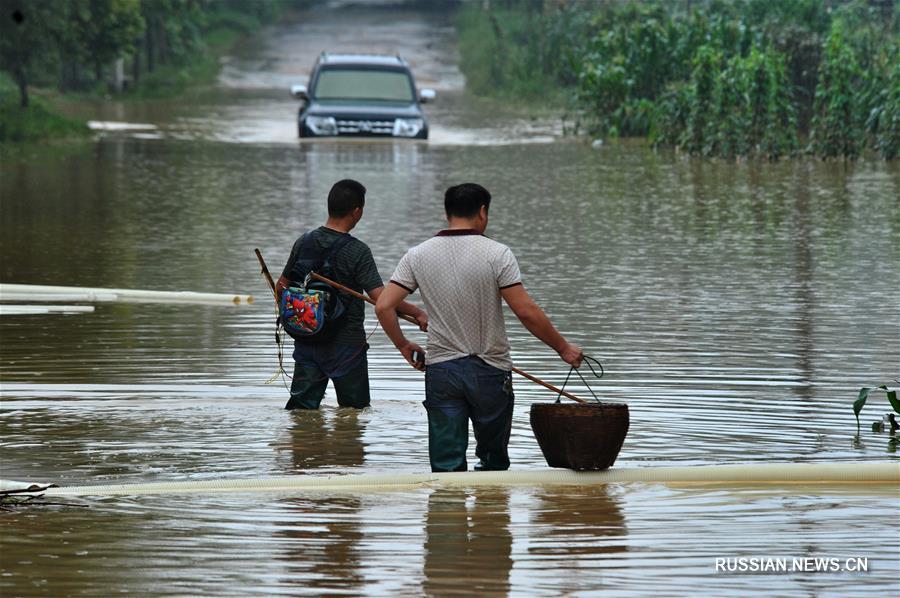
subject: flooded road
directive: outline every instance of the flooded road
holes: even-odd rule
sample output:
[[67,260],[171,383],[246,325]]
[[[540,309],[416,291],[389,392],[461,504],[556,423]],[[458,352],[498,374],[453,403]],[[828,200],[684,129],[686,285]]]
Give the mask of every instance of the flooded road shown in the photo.
[[[632,424],[616,467],[771,462],[898,461],[885,435],[869,432],[869,423],[890,409],[883,395],[870,398],[859,439],[851,407],[859,388],[900,379],[900,216],[897,163],[826,164],[802,160],[777,164],[691,161],[624,142],[597,149],[561,136],[560,121],[465,96],[451,21],[442,13],[336,8],[297,16],[238,49],[227,61],[218,85],[181,100],[84,106],[91,119],[153,125],[104,133],[95,143],[6,154],[0,164],[0,281],[19,283],[253,293],[259,300],[250,308],[102,303],[92,315],[3,317],[0,321],[0,477],[77,484],[296,475],[428,471],[423,378],[404,363],[380,330],[369,341],[373,407],[360,413],[338,409],[330,389],[319,413],[286,412],[283,382],[266,383],[277,371],[272,308],[252,250],[258,246],[276,272],[299,233],[324,221],[326,192],[338,178],[355,177],[368,187],[366,215],[353,234],[369,243],[385,280],[406,249],[442,228],[442,190],[465,179],[480,182],[495,194],[488,234],[513,248],[527,287],[561,331],[603,362],[607,374],[595,388],[605,399],[629,403]],[[604,590],[621,595],[767,592],[782,595],[846,595],[899,590],[900,542],[892,529],[900,504],[896,487],[673,487],[651,484],[626,484],[597,488],[497,488],[335,495],[226,495],[117,497],[1,514],[0,590],[4,595],[213,594],[588,594]],[[412,63],[420,84],[437,88],[438,102],[427,107],[434,138],[427,143],[297,142],[296,104],[286,93],[323,49],[400,52]],[[716,557],[868,557],[869,572],[716,573]],[[546,467],[528,424],[528,405],[555,397],[519,378],[510,454],[514,470]],[[568,368],[509,315],[508,325],[516,365],[559,386]],[[346,22],[366,25],[367,37],[355,37]]]

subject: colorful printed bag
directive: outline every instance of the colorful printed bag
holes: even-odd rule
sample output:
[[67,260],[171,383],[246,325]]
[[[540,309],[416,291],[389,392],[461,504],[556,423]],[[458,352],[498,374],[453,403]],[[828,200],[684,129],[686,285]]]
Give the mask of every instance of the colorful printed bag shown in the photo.
[[321,342],[331,338],[343,324],[346,307],[338,291],[326,283],[311,279],[311,273],[316,272],[328,278],[334,278],[330,260],[339,250],[352,240],[352,236],[348,234],[337,240],[329,247],[323,251],[318,248],[311,234],[307,233],[302,239],[300,253],[290,272],[291,285],[283,291],[279,303],[279,322],[286,332],[296,340],[311,342]]
[[296,287],[290,287],[282,293],[280,307],[281,323],[287,333],[294,338],[311,336],[320,332],[326,320],[325,308],[328,302],[329,292],[321,290],[312,290]]

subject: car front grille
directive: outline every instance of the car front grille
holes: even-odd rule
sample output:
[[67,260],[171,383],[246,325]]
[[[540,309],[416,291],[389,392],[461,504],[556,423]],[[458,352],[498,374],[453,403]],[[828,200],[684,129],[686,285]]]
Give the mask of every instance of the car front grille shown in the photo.
[[394,120],[339,120],[335,121],[337,122],[338,135],[393,135]]

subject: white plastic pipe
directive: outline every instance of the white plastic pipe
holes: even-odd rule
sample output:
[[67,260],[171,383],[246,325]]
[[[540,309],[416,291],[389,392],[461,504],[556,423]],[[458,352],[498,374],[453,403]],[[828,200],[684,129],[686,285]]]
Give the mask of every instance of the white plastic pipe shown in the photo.
[[58,301],[60,296],[72,301],[103,302],[168,303],[215,304],[252,304],[254,299],[251,295],[238,294],[202,293],[187,291],[170,292],[166,291],[56,286],[0,283],[0,301]]
[[22,291],[18,290],[10,291],[3,290],[7,287],[12,285],[0,285],[0,300],[5,301],[30,302],[111,302],[118,300],[118,296],[114,293],[96,293],[84,291],[78,292],[77,290],[66,293],[47,292],[43,293],[34,290]]
[[792,463],[780,464],[629,468],[590,472],[551,469],[496,472],[469,472],[447,473],[334,475],[330,476],[303,475],[250,479],[214,480],[64,487],[46,490],[47,496],[92,496],[193,493],[311,491],[345,491],[408,490],[424,487],[452,487],[570,485],[583,486],[630,482],[685,484],[855,484],[900,484],[900,462],[886,463],[852,463],[806,464]]
[[19,315],[60,314],[83,313],[89,313],[94,311],[94,306],[84,305],[29,305],[17,304],[13,305],[7,304],[0,304],[0,316]]
[[137,130],[153,130],[157,129],[156,125],[151,124],[110,121],[94,121],[92,120],[87,122],[87,126],[93,130],[114,131]]
[[48,484],[33,482],[24,482],[13,480],[4,480],[0,479],[0,492],[35,490],[49,486]]

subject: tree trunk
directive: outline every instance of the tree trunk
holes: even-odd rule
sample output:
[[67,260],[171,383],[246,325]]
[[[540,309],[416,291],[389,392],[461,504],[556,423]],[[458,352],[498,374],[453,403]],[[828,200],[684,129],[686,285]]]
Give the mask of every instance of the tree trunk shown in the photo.
[[142,48],[139,41],[135,46],[132,65],[132,81],[131,88],[134,89],[138,84],[140,76],[141,58],[141,52]]
[[155,69],[154,34],[154,28],[151,23],[147,28],[145,33],[146,43],[145,42],[147,59],[147,71],[152,73]]
[[494,55],[491,59],[491,67],[492,79],[496,82],[502,84],[505,70],[504,65],[507,54],[505,44],[504,35],[495,13],[488,10],[488,17],[495,40],[495,44]]
[[162,65],[168,64],[169,60],[169,53],[168,40],[164,25],[163,20],[159,19],[157,26],[157,39],[159,63]]
[[123,57],[120,57],[114,60],[112,68],[113,77],[112,86],[115,93],[120,94],[123,92],[125,84],[125,61]]
[[29,98],[27,86],[27,79],[25,71],[20,65],[14,72],[14,78],[18,87],[20,95],[20,104],[21,108],[27,108],[29,104]]

